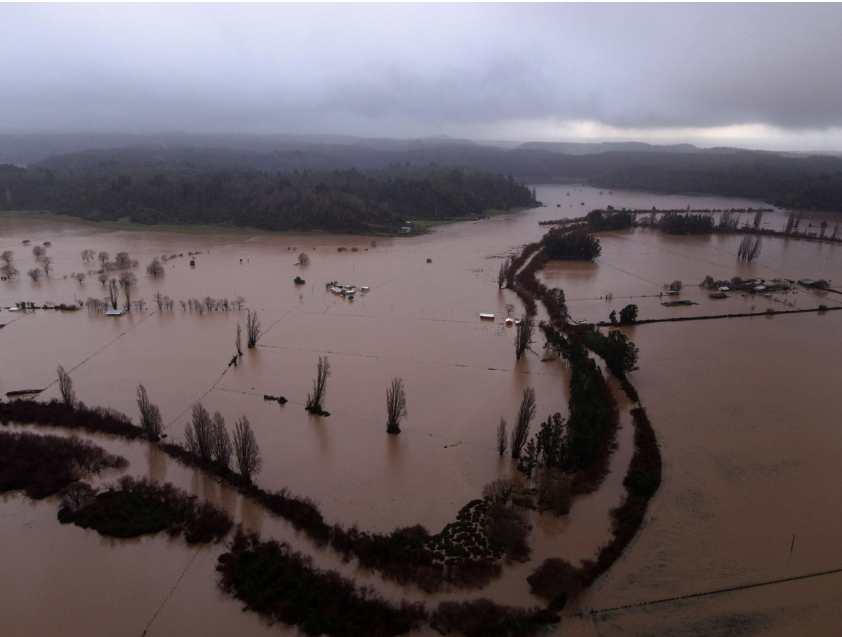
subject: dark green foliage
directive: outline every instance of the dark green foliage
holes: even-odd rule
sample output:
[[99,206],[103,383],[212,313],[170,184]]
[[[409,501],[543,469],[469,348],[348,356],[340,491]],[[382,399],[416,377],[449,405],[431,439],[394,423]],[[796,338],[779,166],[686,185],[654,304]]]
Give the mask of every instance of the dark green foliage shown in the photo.
[[[612,403],[609,390],[597,365],[588,355],[581,343],[574,337],[566,338],[551,326],[541,325],[546,337],[548,347],[558,352],[562,358],[573,368],[570,381],[569,417],[566,425],[569,449],[566,461],[569,469],[586,469],[594,461],[601,441],[612,418]],[[587,339],[593,333],[587,333]]]
[[706,214],[694,214],[664,213],[658,223],[659,229],[668,234],[693,235],[713,233],[714,227],[713,216]]
[[639,355],[639,350],[620,330],[612,329],[606,336],[598,332],[588,332],[583,337],[587,346],[605,360],[606,364],[613,374],[619,378],[623,378],[628,373],[637,369],[637,363]]
[[549,259],[570,260],[588,260],[592,261],[600,256],[601,252],[600,242],[594,235],[580,232],[564,232],[557,229],[552,229],[543,237],[544,249]]
[[137,480],[125,475],[118,484],[97,495],[93,502],[74,511],[66,507],[59,510],[59,518],[62,523],[73,523],[83,528],[93,528],[102,535],[123,538],[128,538],[165,531],[172,537],[183,533],[188,544],[206,543],[221,540],[231,529],[233,522],[229,515],[166,483],[162,485],[150,482],[145,478]]
[[635,431],[634,439],[635,449],[624,484],[628,491],[624,501],[618,508],[611,510],[613,539],[601,547],[595,561],[586,559],[578,570],[564,560],[553,558],[546,560],[527,580],[530,584],[532,592],[552,601],[551,606],[560,600],[560,596],[570,595],[589,586],[615,562],[640,528],[650,499],[660,485],[661,480],[662,462],[655,433],[644,409],[639,407],[631,410]]
[[357,587],[354,582],[333,571],[324,571],[314,567],[311,558],[291,550],[287,544],[274,541],[261,542],[255,534],[245,534],[239,528],[226,553],[220,556],[217,571],[221,574],[220,588],[245,603],[247,608],[274,620],[299,627],[305,635],[327,635],[334,637],[378,637],[404,634],[417,627],[427,618],[427,612],[423,605],[404,602],[399,605],[386,601],[369,589]]
[[560,622],[559,618],[553,614],[543,611],[498,605],[487,598],[461,602],[448,601],[440,603],[430,617],[430,625],[444,635],[456,630],[467,637],[527,637],[537,634],[543,626]]
[[17,432],[0,432],[0,493],[15,490],[24,490],[27,496],[34,499],[40,499],[56,493],[68,485],[77,481],[85,474],[98,474],[106,468],[123,468],[127,463],[124,458],[109,454],[103,449],[89,442],[72,438]]
[[565,560],[560,558],[549,558],[542,563],[527,579],[533,593],[548,600],[561,601],[562,597],[566,601],[568,595],[579,590],[582,585],[581,571]]
[[638,316],[638,306],[635,304],[630,304],[621,309],[619,316],[620,325],[625,325],[630,324],[636,321]]
[[618,212],[599,210],[593,210],[586,215],[585,219],[592,230],[597,231],[615,230],[624,229],[631,227],[635,220],[635,216],[631,213],[626,211],[618,211]]
[[126,218],[135,223],[213,224],[256,227],[269,230],[324,230],[338,232],[397,232],[406,219],[432,219],[481,215],[486,209],[508,209],[535,203],[529,189],[503,177],[481,172],[438,167],[422,168],[400,167],[364,174],[353,169],[329,172],[268,172],[230,168],[202,171],[176,164],[100,163],[85,171],[73,170],[56,161],[62,167],[56,171],[38,165],[15,171],[0,171],[0,192],[8,189],[14,210],[49,210],[61,214],[70,214],[98,222]]
[[542,423],[539,431],[535,436],[536,443],[537,465],[543,468],[561,468],[566,470],[570,468],[569,433],[566,420],[559,413],[555,413]]

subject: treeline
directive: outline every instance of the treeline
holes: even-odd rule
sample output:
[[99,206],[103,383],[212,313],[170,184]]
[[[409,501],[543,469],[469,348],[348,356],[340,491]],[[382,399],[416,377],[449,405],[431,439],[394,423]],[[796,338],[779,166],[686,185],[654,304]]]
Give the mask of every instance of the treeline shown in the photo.
[[398,166],[365,174],[354,169],[314,172],[308,170],[287,172],[226,168],[206,172],[181,166],[138,163],[130,167],[101,164],[95,169],[74,170],[74,164],[46,163],[24,168],[0,165],[0,192],[6,193],[0,208],[8,210],[41,210],[77,216],[93,221],[114,221],[126,218],[137,224],[207,224],[254,227],[269,230],[318,230],[355,233],[368,232],[395,232],[410,219],[440,219],[480,215],[486,210],[529,206],[535,204],[531,191],[510,177],[456,168]]
[[592,261],[600,256],[601,252],[600,242],[594,235],[583,232],[569,232],[559,229],[551,229],[543,238],[544,249],[549,259],[574,260],[587,260]]
[[714,230],[714,221],[712,216],[708,214],[682,214],[669,212],[662,215],[658,222],[658,228],[666,234],[683,235],[711,234]]
[[[361,567],[377,571],[385,578],[403,585],[412,583],[429,592],[441,591],[448,585],[471,588],[482,587],[502,572],[502,566],[496,560],[460,558],[447,565],[436,563],[433,553],[427,546],[430,539],[429,531],[420,526],[396,529],[388,534],[365,532],[354,527],[346,528],[339,524],[329,524],[311,499],[292,495],[285,489],[273,492],[262,489],[231,469],[216,462],[209,462],[200,455],[179,444],[160,442],[156,446],[169,456],[188,466],[197,468],[215,476],[276,515],[283,517],[318,546],[330,546],[348,560],[355,557]],[[133,424],[125,414],[108,409],[87,407],[81,402],[74,407],[55,401],[45,403],[27,400],[0,403],[0,422],[33,423],[97,433],[106,433],[134,440],[145,439],[149,437],[143,428]]]
[[585,470],[593,464],[599,449],[600,443],[604,441],[606,430],[616,425],[616,408],[612,409],[614,402],[610,395],[610,391],[596,362],[589,356],[587,351],[576,337],[566,338],[551,325],[542,324],[547,346],[557,352],[570,366],[572,370],[569,387],[570,393],[567,444],[568,448],[562,457],[566,458],[563,469]]

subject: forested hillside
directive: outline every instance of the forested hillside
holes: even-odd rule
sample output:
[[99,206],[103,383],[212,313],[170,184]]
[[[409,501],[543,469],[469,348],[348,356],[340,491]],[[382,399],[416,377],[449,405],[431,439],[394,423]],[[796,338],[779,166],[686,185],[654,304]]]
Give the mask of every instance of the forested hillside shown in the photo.
[[207,170],[185,163],[132,161],[130,153],[119,161],[89,163],[90,155],[44,162],[24,169],[7,165],[0,167],[0,191],[4,210],[43,210],[77,216],[94,221],[128,219],[134,223],[201,224],[248,226],[271,230],[320,230],[338,232],[395,232],[409,219],[442,219],[482,214],[487,209],[505,209],[535,205],[530,190],[509,177],[454,168],[394,166],[365,174],[354,169],[326,171],[294,170],[288,172],[222,168]]

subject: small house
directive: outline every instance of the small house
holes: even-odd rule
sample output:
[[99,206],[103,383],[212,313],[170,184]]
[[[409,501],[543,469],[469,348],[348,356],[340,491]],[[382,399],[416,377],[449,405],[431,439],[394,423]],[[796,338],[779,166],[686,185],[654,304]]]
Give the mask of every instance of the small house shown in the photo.
[[479,316],[481,320],[494,320],[495,316],[493,313],[480,313]]
[[106,311],[106,316],[120,316],[124,314],[125,310],[114,309],[110,309]]
[[807,287],[811,287],[815,285],[816,281],[812,279],[808,278],[803,278],[798,280],[798,283],[803,286]]

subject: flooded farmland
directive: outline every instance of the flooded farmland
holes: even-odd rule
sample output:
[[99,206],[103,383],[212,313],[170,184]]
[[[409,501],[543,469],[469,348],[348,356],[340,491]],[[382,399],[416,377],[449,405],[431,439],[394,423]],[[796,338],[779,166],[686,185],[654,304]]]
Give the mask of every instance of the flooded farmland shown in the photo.
[[[19,301],[69,303],[106,294],[93,274],[80,283],[68,275],[93,268],[80,259],[81,250],[127,252],[140,263],[134,298],[145,298],[148,307],[116,318],[82,311],[0,312],[0,392],[47,387],[38,399],[57,398],[56,365],[67,368],[81,401],[125,412],[136,419],[135,388],[142,382],[160,408],[171,440],[181,440],[193,401],[233,419],[249,416],[265,462],[257,483],[315,499],[327,520],[378,532],[419,523],[436,533],[491,480],[514,472],[513,461],[498,456],[493,438],[500,416],[513,420],[524,387],[535,388],[540,421],[556,411],[566,416],[568,369],[539,348],[516,362],[512,330],[501,323],[508,303],[523,311],[514,291],[497,289],[496,274],[502,260],[547,231],[537,221],[582,215],[592,208],[743,208],[761,204],[731,199],[603,192],[578,186],[537,186],[543,209],[438,227],[430,235],[390,239],[321,235],[195,235],[111,231],[72,223],[0,217],[0,249],[13,250],[21,273],[37,265],[24,241],[49,242],[56,269],[47,280],[0,282],[0,304],[5,308]],[[842,552],[833,541],[842,522],[839,493],[840,401],[835,363],[841,358],[840,312],[829,312],[643,325],[623,329],[640,349],[640,369],[631,375],[661,443],[665,477],[641,531],[623,558],[576,603],[584,608],[602,609],[842,567]],[[214,562],[222,547],[196,550],[158,536],[129,542],[107,541],[92,531],[58,525],[53,501],[34,502],[8,494],[0,505],[0,613],[16,635],[118,633],[176,635],[202,627],[206,635],[278,633],[215,589]],[[762,255],[751,265],[736,261],[739,236],[674,237],[645,229],[600,233],[603,253],[596,263],[551,262],[539,275],[548,285],[564,288],[573,320],[600,321],[630,302],[640,306],[640,319],[841,305],[842,295],[807,290],[713,300],[697,285],[705,276],[842,280],[842,247],[790,239],[764,238]],[[609,475],[598,491],[575,501],[567,517],[534,516],[532,561],[511,566],[484,590],[430,596],[388,584],[317,549],[274,517],[142,444],[90,438],[130,460],[129,473],[172,482],[228,510],[247,526],[315,555],[316,564],[359,577],[393,599],[443,599],[485,596],[509,604],[535,605],[524,578],[545,558],[589,559],[610,535],[609,509],[621,503],[623,475],[631,453],[628,403],[621,402],[621,425]],[[819,633],[841,609],[830,593],[840,575],[829,576],[562,621],[558,634],[687,634],[707,625],[752,634]],[[237,322],[245,326],[245,310],[202,313],[181,309],[178,300],[207,298],[246,298],[245,306],[258,312],[265,334],[236,367],[230,365]],[[393,377],[404,378],[409,412],[399,436],[386,436],[385,391]],[[324,417],[311,416],[303,408],[321,354],[332,362]],[[698,305],[664,308],[663,285],[677,279],[685,284],[681,297]],[[371,288],[350,302],[325,289],[329,280]],[[145,266],[155,257],[174,255],[159,278],[146,277]],[[157,291],[176,300],[174,311],[159,311],[152,298]],[[763,216],[774,230],[786,223],[784,212]],[[286,405],[263,400],[264,394],[287,397]],[[34,611],[46,607],[67,609],[52,616]],[[296,266],[301,251],[310,255],[309,265]],[[494,321],[479,321],[479,312],[495,313]]]

